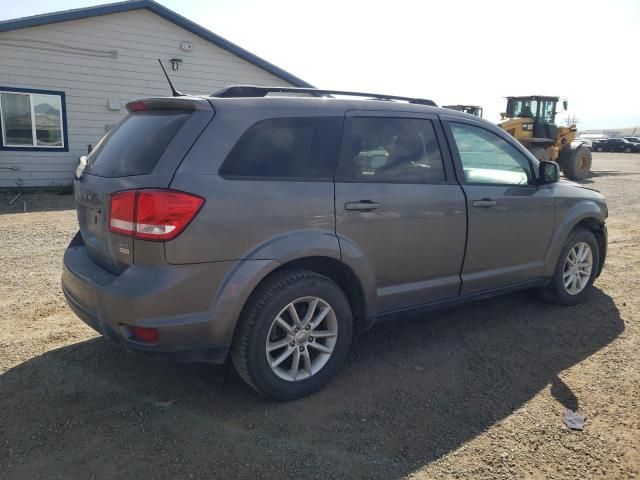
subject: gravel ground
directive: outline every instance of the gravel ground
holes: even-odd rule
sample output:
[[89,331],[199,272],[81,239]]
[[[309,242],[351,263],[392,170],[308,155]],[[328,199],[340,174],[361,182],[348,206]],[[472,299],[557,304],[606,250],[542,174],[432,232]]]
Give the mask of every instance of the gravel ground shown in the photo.
[[[565,309],[540,302],[532,292],[522,292],[428,315],[414,316],[379,326],[357,339],[347,366],[335,381],[315,396],[292,403],[272,403],[256,396],[228,367],[162,364],[135,354],[126,354],[79,322],[66,306],[59,286],[62,252],[77,229],[71,196],[25,195],[9,208],[7,193],[0,196],[0,477],[6,480],[16,478],[339,478],[638,478],[640,470],[640,254],[640,154],[595,154],[594,176],[587,182],[607,195],[610,208],[610,251],[606,266],[589,303]],[[588,418],[583,432],[568,431],[560,419],[565,407],[577,410]]]

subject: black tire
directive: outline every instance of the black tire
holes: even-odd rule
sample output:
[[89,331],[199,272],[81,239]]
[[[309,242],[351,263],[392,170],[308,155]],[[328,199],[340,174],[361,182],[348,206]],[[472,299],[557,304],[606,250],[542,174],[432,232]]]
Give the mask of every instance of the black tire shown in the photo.
[[599,152],[603,152],[604,151],[603,147],[597,147],[597,151]]
[[[241,378],[260,394],[279,400],[292,400],[307,396],[321,389],[333,378],[344,364],[351,343],[353,327],[352,313],[348,299],[338,285],[325,276],[306,270],[287,270],[274,274],[257,287],[243,309],[231,349],[231,357],[234,365]],[[329,361],[317,372],[302,380],[293,381],[280,378],[271,368],[267,360],[267,349],[266,344],[272,324],[277,315],[292,301],[309,296],[314,296],[323,300],[334,310],[338,333]]]
[[592,158],[591,151],[587,148],[581,145],[575,149],[570,151],[569,155],[565,155],[562,161],[563,171],[568,178],[572,180],[584,180],[589,176],[592,162]]
[[[577,228],[571,233],[564,246],[561,252],[552,278],[550,282],[547,286],[540,290],[541,296],[546,300],[559,305],[568,306],[583,303],[588,298],[599,267],[599,247],[598,242],[593,232],[583,228]],[[592,269],[587,284],[580,293],[573,295],[569,293],[565,287],[563,280],[564,267],[571,248],[582,242],[587,243],[591,250],[593,261]]]
[[632,150],[630,149],[632,148],[626,147],[624,150],[625,153],[631,153]]
[[539,146],[533,146],[530,150],[530,151],[536,159],[540,160],[541,161],[548,161],[549,159],[549,154],[547,149],[543,147]]

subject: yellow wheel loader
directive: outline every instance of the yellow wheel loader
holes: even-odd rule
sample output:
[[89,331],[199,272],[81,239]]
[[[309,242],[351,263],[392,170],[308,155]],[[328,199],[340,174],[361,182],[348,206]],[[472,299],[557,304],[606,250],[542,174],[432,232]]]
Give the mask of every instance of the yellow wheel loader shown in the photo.
[[[575,124],[568,127],[555,125],[556,107],[560,97],[540,96],[524,96],[520,97],[507,97],[507,112],[502,114],[502,120],[499,126],[505,130],[519,141],[539,160],[549,160],[557,162],[567,178],[574,180],[581,180],[589,177],[592,160],[591,151],[585,144],[575,141],[577,129]],[[567,110],[567,101],[563,100],[563,108]]]

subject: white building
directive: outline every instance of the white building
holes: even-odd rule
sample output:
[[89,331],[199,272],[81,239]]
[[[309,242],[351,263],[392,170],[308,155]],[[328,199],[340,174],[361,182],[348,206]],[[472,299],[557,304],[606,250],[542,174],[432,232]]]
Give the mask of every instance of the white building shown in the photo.
[[307,83],[151,0],[134,0],[124,2],[48,14],[0,22],[0,187],[69,185],[79,157],[84,154],[125,114],[124,104],[133,98],[171,94],[157,61],[162,60],[178,90],[194,94],[207,95],[229,84],[249,84],[310,87]]

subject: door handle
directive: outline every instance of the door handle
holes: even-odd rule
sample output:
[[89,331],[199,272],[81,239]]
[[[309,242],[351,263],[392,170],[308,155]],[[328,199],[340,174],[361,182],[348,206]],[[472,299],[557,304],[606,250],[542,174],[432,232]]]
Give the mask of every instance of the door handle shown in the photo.
[[361,211],[366,212],[375,210],[381,207],[381,204],[368,200],[362,200],[357,202],[351,202],[345,203],[345,210],[356,211]]
[[496,201],[491,199],[485,198],[485,199],[473,201],[471,206],[475,207],[488,208],[496,205]]

